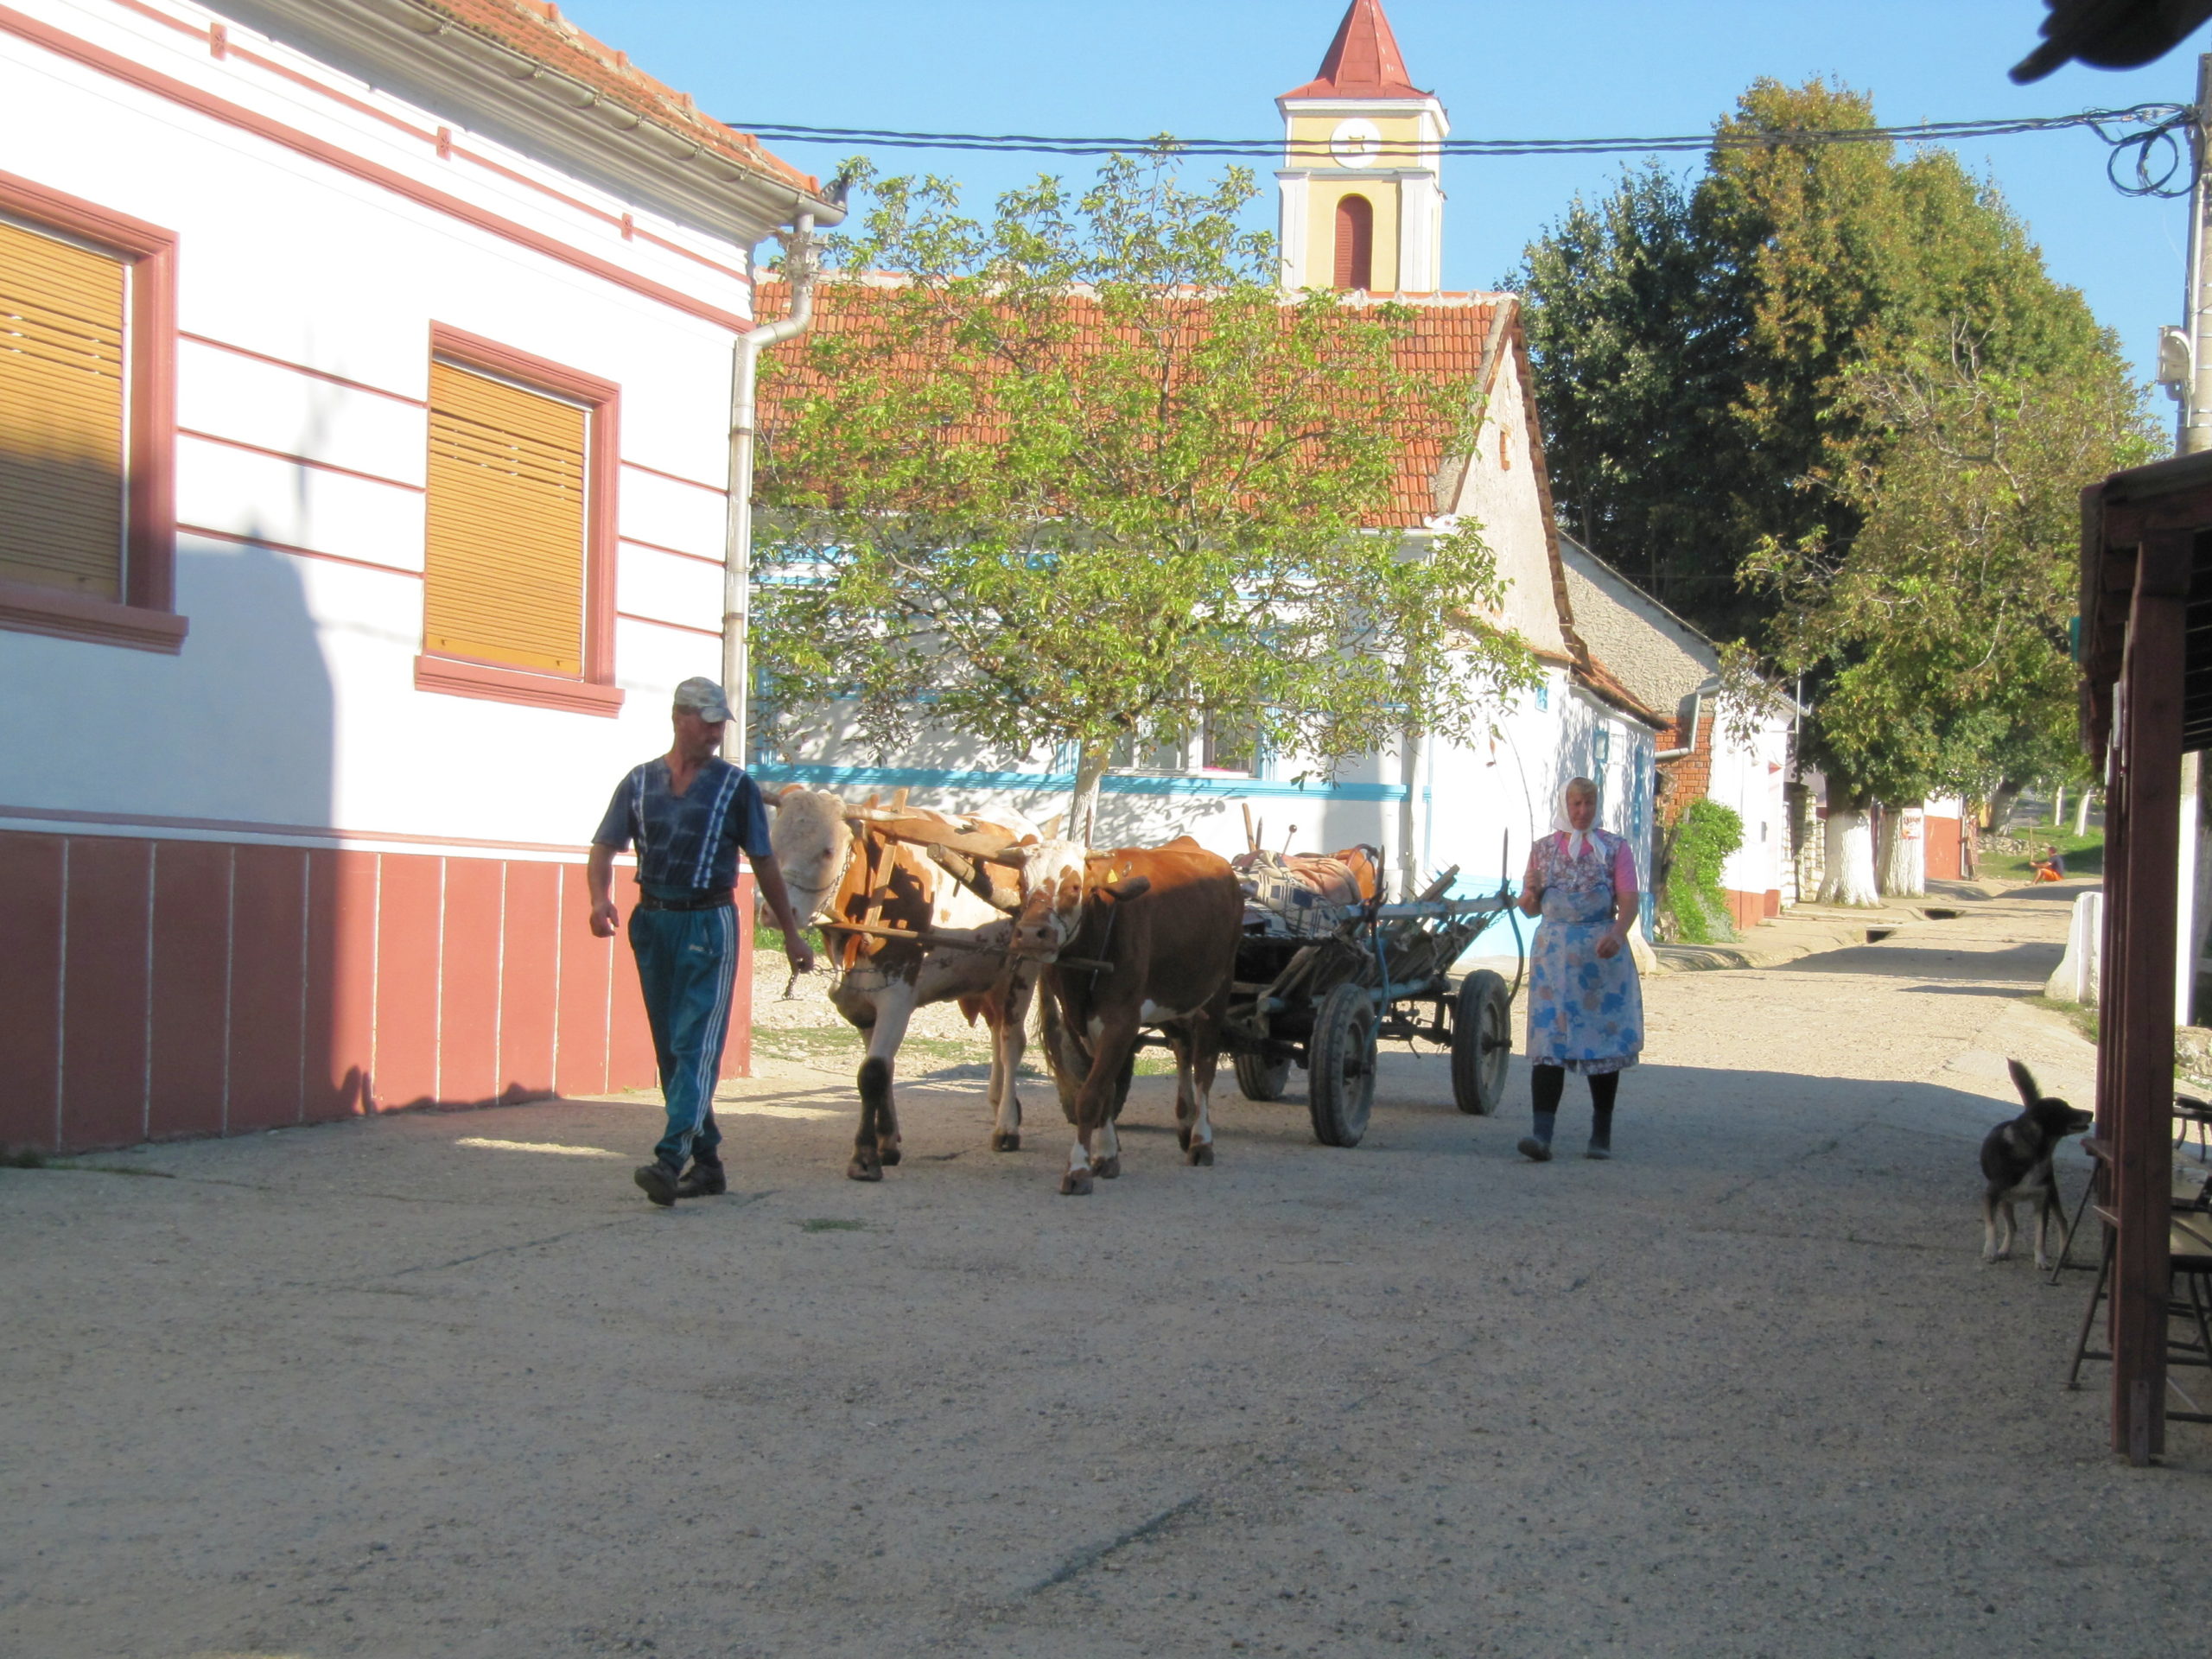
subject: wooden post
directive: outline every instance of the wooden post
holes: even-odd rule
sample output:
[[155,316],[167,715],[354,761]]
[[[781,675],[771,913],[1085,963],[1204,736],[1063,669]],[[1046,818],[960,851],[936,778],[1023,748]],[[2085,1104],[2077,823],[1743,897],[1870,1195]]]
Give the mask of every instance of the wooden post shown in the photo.
[[2105,965],[2118,984],[2107,995],[2102,1046],[2112,1053],[2110,1116],[2116,1135],[2112,1201],[2118,1222],[2112,1302],[2113,1448],[2142,1465],[2164,1450],[2172,1164],[2171,1136],[2177,849],[2187,592],[2196,538],[2193,530],[2146,531],[2138,556],[2126,639],[2117,689],[2115,786],[2111,801],[2123,803],[2119,840],[2124,849],[2121,892],[2107,894],[2107,938],[2117,948]]

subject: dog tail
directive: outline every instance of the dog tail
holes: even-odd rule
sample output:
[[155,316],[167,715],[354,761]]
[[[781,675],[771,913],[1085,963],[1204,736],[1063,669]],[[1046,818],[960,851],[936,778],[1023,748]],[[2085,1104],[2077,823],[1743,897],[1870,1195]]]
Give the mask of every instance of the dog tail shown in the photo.
[[2037,1084],[2032,1075],[2024,1065],[2016,1059],[2008,1059],[2007,1065],[2010,1075],[2025,1105],[2032,1108],[2042,1097]]

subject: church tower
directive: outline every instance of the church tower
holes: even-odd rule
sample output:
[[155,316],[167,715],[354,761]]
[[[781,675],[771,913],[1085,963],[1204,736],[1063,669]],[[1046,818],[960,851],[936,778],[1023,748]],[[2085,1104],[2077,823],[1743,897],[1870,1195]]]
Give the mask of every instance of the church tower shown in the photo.
[[1286,288],[1325,288],[1419,294],[1440,289],[1443,197],[1439,181],[1440,147],[1450,127],[1440,99],[1413,86],[1380,0],[1352,0],[1314,79],[1277,98],[1286,130],[1285,167],[1279,172],[1281,280]]

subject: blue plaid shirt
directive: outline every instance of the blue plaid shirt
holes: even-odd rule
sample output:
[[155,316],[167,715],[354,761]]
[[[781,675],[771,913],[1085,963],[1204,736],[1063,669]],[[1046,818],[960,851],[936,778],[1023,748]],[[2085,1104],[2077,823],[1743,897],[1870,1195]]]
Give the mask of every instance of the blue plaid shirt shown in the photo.
[[718,758],[708,759],[683,797],[673,794],[666,760],[656,759],[634,768],[618,786],[593,842],[619,852],[636,843],[640,887],[677,893],[727,890],[735,886],[739,850],[755,860],[772,855],[765,803],[758,786],[745,771]]

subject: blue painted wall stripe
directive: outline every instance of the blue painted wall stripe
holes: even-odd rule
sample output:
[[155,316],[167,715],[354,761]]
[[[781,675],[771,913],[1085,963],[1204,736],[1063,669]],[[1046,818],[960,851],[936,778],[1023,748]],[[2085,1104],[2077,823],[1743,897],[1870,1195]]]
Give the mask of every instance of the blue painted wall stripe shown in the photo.
[[[936,768],[845,766],[810,764],[788,765],[762,763],[749,769],[763,784],[799,782],[819,787],[918,788],[1011,792],[1065,793],[1075,785],[1074,773],[969,771]],[[1404,799],[1408,791],[1403,785],[1345,783],[1302,785],[1253,779],[1109,774],[1102,780],[1102,793],[1211,799],[1279,798],[1384,804]]]

